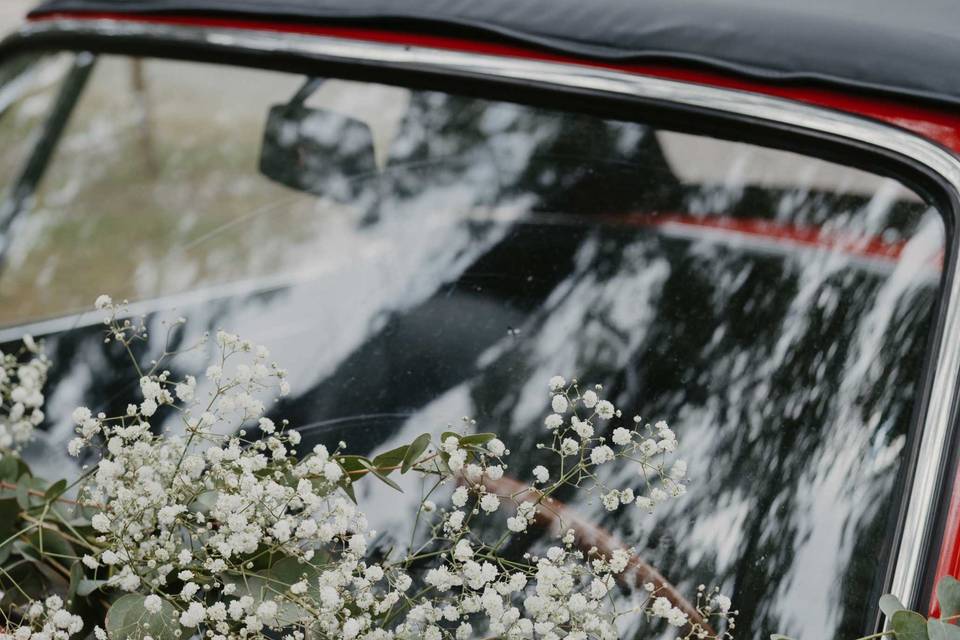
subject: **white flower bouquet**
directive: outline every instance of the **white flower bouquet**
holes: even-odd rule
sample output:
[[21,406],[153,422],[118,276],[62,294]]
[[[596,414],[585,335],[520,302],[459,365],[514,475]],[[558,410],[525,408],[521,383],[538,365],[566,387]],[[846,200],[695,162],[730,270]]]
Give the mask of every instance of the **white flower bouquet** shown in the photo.
[[[472,638],[613,639],[637,616],[649,619],[652,637],[667,628],[675,638],[730,639],[735,617],[728,597],[703,585],[688,599],[620,542],[558,500],[557,493],[585,492],[609,510],[630,509],[646,512],[685,492],[687,465],[677,457],[678,439],[665,422],[646,423],[638,417],[624,419],[600,389],[555,376],[544,390],[550,410],[544,421],[541,448],[553,462],[535,467],[528,481],[509,476],[509,447],[493,433],[479,433],[470,419],[437,435],[425,433],[406,445],[370,458],[349,453],[346,444],[300,451],[301,437],[294,425],[267,417],[267,403],[290,392],[285,370],[271,361],[268,349],[223,331],[191,348],[212,344],[216,360],[200,382],[190,374],[177,378],[164,367],[181,353],[164,349],[163,356],[143,367],[134,355],[134,343],[149,340],[144,322],[129,318],[125,306],[101,295],[95,307],[105,314],[105,340],[126,349],[140,386],[123,415],[105,415],[80,406],[72,414],[78,436],[69,443],[69,454],[90,460],[77,480],[50,482],[34,477],[15,453],[42,420],[42,387],[49,363],[29,336],[20,353],[4,355],[0,372],[0,582],[3,586],[0,640],[67,640],[74,637],[150,640],[201,637],[217,640],[254,638],[371,640]],[[425,496],[409,517],[411,543],[405,548],[378,549],[354,488],[357,482],[383,482],[398,490],[392,474],[422,476]],[[510,554],[508,542],[534,528],[548,527],[554,541],[536,553]],[[610,467],[630,467],[631,486],[611,486]],[[180,428],[160,430],[173,415]]]

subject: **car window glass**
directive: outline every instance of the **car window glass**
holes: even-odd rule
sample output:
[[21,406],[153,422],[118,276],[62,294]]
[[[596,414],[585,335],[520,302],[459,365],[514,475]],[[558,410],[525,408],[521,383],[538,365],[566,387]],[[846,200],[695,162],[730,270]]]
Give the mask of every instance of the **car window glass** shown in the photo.
[[[688,592],[717,575],[740,609],[737,638],[765,638],[774,630],[810,638],[853,637],[870,627],[890,555],[912,417],[918,406],[927,338],[939,296],[945,232],[941,214],[897,179],[799,154],[654,127],[499,101],[340,80],[322,81],[301,105],[287,104],[309,79],[291,74],[204,64],[101,57],[29,209],[23,212],[0,276],[0,321],[9,340],[26,328],[47,338],[54,364],[46,437],[27,452],[35,465],[68,469],[69,412],[77,402],[120,413],[125,405],[123,355],[103,350],[98,316],[86,310],[99,292],[130,299],[159,335],[161,319],[187,316],[183,344],[210,330],[225,327],[269,345],[294,382],[293,396],[272,411],[301,427],[306,445],[346,441],[350,452],[383,451],[467,414],[508,439],[515,454],[509,473],[525,478],[540,460],[533,443],[541,436],[546,380],[556,373],[602,384],[619,405],[675,426],[694,478],[685,497],[650,516],[635,509],[612,515],[588,499],[570,505],[616,536],[639,540],[640,555]],[[386,546],[398,541],[401,511],[420,496],[414,484],[403,495],[370,484],[360,491]],[[206,364],[200,353],[177,364],[201,373]],[[518,541],[518,552],[543,546],[545,535]],[[268,114],[286,119],[271,129],[277,140],[266,144]]]
[[0,184],[3,188],[0,197],[8,198],[17,178],[22,170],[49,114],[64,77],[74,56],[62,54],[36,60],[36,56],[22,56],[14,58],[0,71]]

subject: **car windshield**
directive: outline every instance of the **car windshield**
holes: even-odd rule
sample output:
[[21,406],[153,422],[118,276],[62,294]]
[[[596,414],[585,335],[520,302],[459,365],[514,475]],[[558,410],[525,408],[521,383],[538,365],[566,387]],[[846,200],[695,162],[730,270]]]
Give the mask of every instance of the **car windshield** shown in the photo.
[[[104,348],[101,318],[88,308],[100,292],[127,299],[158,334],[162,321],[184,315],[183,345],[221,326],[269,346],[294,383],[292,395],[270,410],[299,428],[307,445],[344,441],[351,453],[379,453],[468,415],[512,444],[509,476],[525,478],[542,459],[533,443],[542,438],[546,381],[556,373],[601,385],[618,406],[673,425],[692,473],[688,493],[651,514],[633,508],[609,514],[597,500],[575,499],[567,506],[613,536],[640,540],[639,556],[688,593],[717,579],[739,608],[736,637],[761,639],[774,630],[807,638],[853,637],[875,625],[875,602],[884,588],[932,321],[940,295],[945,227],[937,208],[894,178],[788,151],[690,132],[449,93],[191,62],[61,53],[9,60],[0,71],[0,169],[4,238],[0,286],[0,333],[7,344],[27,331],[44,338],[52,361],[44,434],[24,455],[39,470],[77,476],[80,463],[66,455],[74,405],[121,415],[133,391],[124,354]],[[358,492],[385,547],[410,535],[403,517],[421,497],[416,479],[404,477],[404,494],[370,482]],[[542,548],[550,535],[542,531],[516,540],[516,554]],[[197,352],[174,362],[185,373],[203,372],[207,356]],[[637,619],[622,634],[633,638],[645,623]]]

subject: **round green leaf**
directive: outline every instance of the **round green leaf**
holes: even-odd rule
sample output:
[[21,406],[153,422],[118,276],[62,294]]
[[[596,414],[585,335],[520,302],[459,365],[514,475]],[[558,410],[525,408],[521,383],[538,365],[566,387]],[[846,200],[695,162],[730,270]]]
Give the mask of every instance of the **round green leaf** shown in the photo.
[[13,546],[12,542],[8,542],[8,543],[0,547],[0,564],[5,563],[10,556],[13,550]]
[[369,464],[370,462],[366,457],[349,454],[336,456],[333,459],[338,462],[346,474],[351,476],[355,481],[367,473],[367,468],[364,463]]
[[89,595],[107,583],[107,580],[103,580],[81,579],[78,584],[76,591],[77,595],[84,597]]
[[219,492],[214,490],[209,490],[200,493],[196,497],[188,506],[189,510],[193,512],[199,512],[207,515],[215,505],[219,497]]
[[20,512],[19,504],[15,498],[7,498],[5,499],[0,499],[0,543],[1,543],[19,530],[18,516]]
[[385,474],[389,474],[393,471],[392,467],[397,467],[401,465],[409,448],[409,445],[404,445],[378,455],[373,459],[372,464]]
[[24,475],[28,476],[32,475],[28,466],[19,457],[9,454],[4,455],[0,455],[0,481],[8,482],[12,483],[15,482]]
[[879,601],[879,606],[881,610],[887,617],[892,617],[897,611],[906,610],[908,609],[901,603],[897,597],[891,594],[884,594]]
[[250,596],[257,605],[265,600],[275,600],[279,606],[276,618],[268,623],[284,626],[300,623],[311,615],[307,609],[290,600],[289,587],[304,578],[308,580],[308,592],[294,598],[299,602],[314,602],[319,600],[319,587],[317,583],[318,571],[314,566],[300,562],[293,558],[282,558],[269,568],[250,574],[229,577],[224,581],[236,585],[235,597]]
[[147,611],[144,605],[145,596],[138,594],[126,594],[112,604],[106,615],[106,629],[111,640],[141,640],[148,635],[157,640],[178,640],[176,630],[182,630],[178,622],[180,612],[167,600],[161,598],[161,610],[154,614]]
[[373,475],[392,488],[402,493],[402,488],[393,481],[391,480],[378,469],[370,462],[362,459],[360,462],[362,466],[372,473]]
[[23,540],[18,538],[12,544],[12,553],[16,553],[25,558],[37,561],[41,560],[41,556],[38,551],[38,550]]
[[401,474],[409,471],[412,466],[418,461],[429,445],[431,441],[431,437],[429,433],[424,433],[417,437],[409,446],[402,462]]
[[349,475],[345,475],[340,481],[339,485],[354,504],[358,503],[353,486],[353,480]]
[[38,510],[46,505],[46,501],[43,496],[48,488],[48,483],[43,479],[24,474],[17,480],[16,493],[16,499],[21,508],[25,510],[33,509]]
[[83,566],[78,560],[71,565],[69,586],[67,596],[67,602],[72,601],[77,592],[78,587],[84,576]]
[[495,433],[478,433],[466,436],[465,436],[460,439],[460,444],[463,446],[481,446],[494,439],[497,437]]
[[16,500],[21,509],[27,510],[31,506],[29,494],[28,477],[26,477],[18,481],[16,488]]
[[20,474],[18,458],[9,454],[4,455],[0,455],[0,481],[13,482],[18,478]]
[[43,497],[44,501],[50,502],[58,498],[66,491],[68,484],[66,479],[61,479],[49,487],[45,492]]
[[30,543],[39,553],[53,557],[62,561],[67,558],[73,558],[77,556],[72,544],[56,531],[45,527],[36,530],[28,536]]
[[45,574],[39,569],[40,565],[28,562],[6,567],[4,574],[0,575],[0,610],[6,610],[12,606],[23,606],[32,600],[43,599],[50,590],[50,584]]
[[932,618],[927,621],[927,629],[929,640],[960,640],[960,627],[940,621]]
[[891,626],[896,635],[896,640],[929,640],[927,630],[926,618],[920,614],[910,611],[903,610],[895,612],[891,618]]
[[445,443],[448,438],[452,437],[456,438],[459,442],[462,436],[460,434],[450,431],[445,431],[441,433],[440,440],[441,444]]
[[937,585],[937,595],[940,606],[941,614],[942,618],[952,617],[960,614],[960,581],[951,576],[944,576]]

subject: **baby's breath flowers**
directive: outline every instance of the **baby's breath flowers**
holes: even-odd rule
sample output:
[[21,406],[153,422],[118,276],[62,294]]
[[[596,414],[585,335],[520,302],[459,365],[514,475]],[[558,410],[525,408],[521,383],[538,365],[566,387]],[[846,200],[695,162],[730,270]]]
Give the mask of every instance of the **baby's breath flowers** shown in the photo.
[[63,600],[58,595],[51,595],[44,600],[32,602],[27,606],[19,623],[12,632],[4,635],[15,640],[65,640],[80,633],[84,626],[84,622],[82,618],[65,609]]
[[46,378],[49,365],[48,360],[30,335],[24,335],[19,351],[12,353],[0,353],[0,454],[15,453],[31,439],[34,428],[43,421],[44,415],[42,410],[44,399],[42,391]]
[[[581,391],[579,383],[575,379],[569,383],[560,375],[550,379],[552,413],[543,422],[553,441],[549,444],[539,444],[539,448],[547,448],[560,458],[561,476],[541,492],[548,496],[564,485],[600,492],[600,499],[606,510],[615,511],[624,505],[634,504],[640,509],[649,511],[669,498],[682,496],[686,491],[687,463],[682,459],[675,459],[667,465],[667,456],[674,453],[679,445],[675,434],[663,420],[652,425],[644,423],[640,416],[634,416],[630,425],[599,430],[611,421],[621,418],[621,412],[608,400],[600,399],[601,386]],[[602,478],[600,468],[615,462],[634,466],[639,479],[636,485],[618,488],[609,486]],[[533,470],[536,481],[544,485],[548,482],[549,472],[544,466],[539,466]],[[611,431],[610,439],[596,434]]]
[[[509,476],[509,447],[493,433],[477,433],[473,420],[464,419],[462,430],[426,435],[372,459],[347,453],[343,442],[332,451],[321,445],[301,452],[301,435],[285,421],[269,417],[267,407],[290,390],[285,371],[271,361],[268,349],[223,330],[196,346],[212,344],[217,357],[201,376],[175,375],[166,366],[174,351],[143,368],[134,357],[134,343],[148,340],[146,323],[128,318],[125,306],[101,295],[94,306],[105,314],[106,342],[120,345],[131,357],[139,389],[122,415],[111,416],[80,406],[72,414],[77,434],[68,452],[98,459],[78,483],[77,508],[90,518],[82,523],[63,519],[63,536],[81,548],[71,570],[71,597],[97,597],[107,605],[105,620],[88,620],[97,639],[170,640],[193,637],[226,640],[258,638],[364,640],[467,640],[473,638],[613,640],[628,620],[642,617],[673,627],[678,638],[729,639],[734,622],[728,597],[702,587],[690,603],[628,548],[581,519],[556,496],[579,490],[611,512],[633,505],[637,518],[685,492],[686,462],[673,456],[679,445],[675,434],[663,421],[651,425],[636,417],[621,426],[621,413],[598,385],[590,388],[558,376],[550,379],[540,463],[528,483]],[[404,547],[372,553],[367,548],[375,536],[356,500],[352,485],[365,476],[399,488],[389,477],[393,472],[420,474],[431,488],[410,518],[427,532]],[[57,600],[29,603],[4,613],[8,622],[0,640],[68,640],[85,626]],[[508,542],[539,526],[549,526],[553,540],[518,558],[506,555]],[[65,482],[41,494],[45,514],[68,488]],[[614,595],[625,588],[637,595],[624,604]],[[623,465],[634,470],[630,475],[609,472]],[[177,419],[182,429],[162,428]]]

